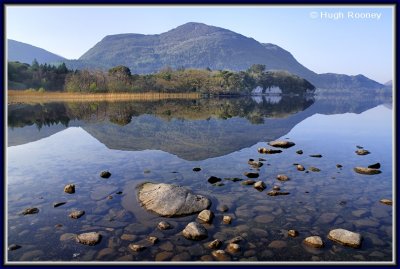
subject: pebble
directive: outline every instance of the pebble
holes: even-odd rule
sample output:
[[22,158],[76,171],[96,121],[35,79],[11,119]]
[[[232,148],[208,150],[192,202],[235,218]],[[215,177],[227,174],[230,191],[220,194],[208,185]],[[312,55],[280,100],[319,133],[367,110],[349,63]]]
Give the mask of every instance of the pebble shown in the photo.
[[37,214],[39,211],[39,209],[34,207],[35,208],[29,208],[25,209],[22,213],[22,215]]
[[287,243],[285,241],[279,240],[275,240],[271,242],[268,246],[268,247],[273,248],[283,248],[287,247]]
[[136,235],[130,234],[122,234],[120,238],[122,239],[120,240],[130,241],[134,241],[137,237]]
[[159,246],[159,248],[165,251],[172,251],[174,247],[174,245],[169,241],[168,241],[164,243]]
[[69,184],[64,187],[64,191],[65,193],[69,193],[70,194],[75,193],[75,185],[73,184]]
[[285,181],[289,180],[289,177],[283,174],[278,174],[280,175],[277,175],[276,179],[277,179],[281,181]]
[[76,240],[78,242],[82,244],[88,245],[92,246],[97,244],[101,241],[101,237],[100,233],[94,232],[88,232],[90,233],[85,233],[77,235]]
[[163,230],[171,229],[172,227],[169,223],[165,221],[160,221],[162,222],[158,223],[158,229]]
[[321,237],[317,236],[311,236],[306,238],[305,238],[303,242],[307,245],[313,247],[318,248],[322,248],[324,245],[322,241]]
[[230,216],[223,216],[223,223],[228,224],[230,224],[232,221],[232,217]]
[[201,211],[198,215],[197,218],[201,221],[207,223],[211,223],[214,216],[214,215],[211,211],[206,209],[206,210]]
[[266,188],[266,184],[264,182],[260,181],[257,182],[253,184],[255,185],[253,185],[255,189],[259,190],[257,191],[262,191]]
[[305,170],[304,166],[303,166],[299,164],[296,166],[296,167],[298,171],[304,171]]
[[54,203],[53,204],[54,209],[55,208],[63,205],[67,203],[65,202],[56,202]]
[[299,233],[297,230],[289,230],[288,232],[288,236],[292,237],[296,237],[300,234]]
[[70,213],[69,216],[70,218],[77,219],[84,215],[85,213],[85,211],[74,211]]
[[12,244],[8,246],[8,251],[13,251],[18,249],[22,247],[21,246],[16,244]]
[[105,178],[109,178],[111,175],[112,174],[108,171],[103,171],[100,173],[100,177]]
[[182,252],[184,253],[180,253],[174,256],[171,260],[172,261],[190,261],[191,259],[191,257],[189,253],[187,252]]
[[171,252],[160,252],[162,253],[158,253],[155,258],[156,261],[165,261],[170,259],[175,255]]
[[359,149],[354,152],[358,155],[366,155],[371,153],[367,150],[363,149]]
[[145,246],[137,244],[132,243],[128,245],[128,248],[133,251],[136,252],[137,252],[141,251],[145,249]]

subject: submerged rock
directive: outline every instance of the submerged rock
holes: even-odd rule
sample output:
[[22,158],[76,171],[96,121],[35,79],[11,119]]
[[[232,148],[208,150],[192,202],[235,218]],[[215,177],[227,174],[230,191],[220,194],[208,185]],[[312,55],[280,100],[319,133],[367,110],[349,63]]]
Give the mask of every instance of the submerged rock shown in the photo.
[[367,155],[371,153],[367,150],[363,149],[359,149],[354,152],[358,155]]
[[322,171],[318,168],[314,167],[310,167],[307,169],[313,172],[319,172]]
[[273,186],[273,190],[275,191],[279,191],[280,189],[280,187],[278,186]]
[[381,166],[379,162],[368,166],[368,168],[379,169]]
[[254,168],[259,168],[263,166],[263,163],[259,161],[257,162],[252,159],[251,158],[248,162],[249,166],[250,165]]
[[148,241],[153,245],[158,242],[158,238],[154,236],[150,236],[147,238],[147,242]]
[[313,154],[308,156],[316,158],[320,158],[323,156],[320,154]]
[[212,176],[208,178],[208,182],[212,184],[216,183],[222,180],[223,179],[213,176]]
[[201,171],[201,168],[197,167],[196,167],[192,169],[194,172],[198,172]]
[[259,190],[257,191],[262,191],[266,188],[266,184],[264,182],[260,181],[257,182],[253,185],[255,189]]
[[292,237],[296,237],[300,234],[299,233],[297,230],[289,230],[288,232],[288,236]]
[[82,244],[89,245],[91,246],[94,245],[98,244],[101,240],[101,236],[99,233],[95,232],[88,232],[90,233],[85,233],[77,235],[76,240],[78,242]]
[[229,207],[226,205],[224,204],[220,206],[219,205],[218,210],[221,212],[225,212],[229,210]]
[[259,177],[259,173],[253,172],[246,172],[243,174],[249,178],[258,178]]
[[22,247],[21,246],[16,244],[12,244],[8,246],[8,251],[13,251],[18,249]]
[[322,248],[324,245],[322,240],[321,237],[317,236],[312,236],[305,238],[303,241],[304,244],[315,248]]
[[207,223],[211,223],[212,219],[213,219],[214,215],[210,210],[204,210],[200,212],[197,218],[201,221]]
[[278,174],[280,175],[277,175],[276,179],[277,179],[281,181],[285,181],[289,180],[289,177],[283,174]]
[[343,166],[340,164],[336,164],[337,169],[338,168],[342,168]]
[[69,184],[64,187],[64,192],[65,192],[70,194],[75,193],[75,185],[73,184]]
[[171,224],[165,221],[161,221],[160,224],[159,222],[157,227],[161,230],[165,230],[170,229],[173,227],[170,225]]
[[267,144],[274,147],[283,148],[289,148],[295,145],[295,143],[288,141],[280,140],[276,140],[278,141],[272,141]]
[[225,180],[229,180],[234,182],[241,181],[244,179],[238,178],[234,177],[236,178],[224,178]]
[[148,210],[152,211],[162,216],[170,217],[186,215],[198,212],[208,208],[211,204],[209,199],[201,195],[196,195],[192,193],[184,187],[162,183],[158,184],[150,183],[139,184],[138,198],[142,206]]
[[112,174],[108,171],[103,171],[100,173],[100,177],[105,178],[109,178],[111,175]]
[[136,252],[138,252],[144,250],[146,247],[142,245],[138,244],[136,244],[132,243],[128,245],[128,248],[133,251]]
[[380,174],[381,172],[380,170],[372,168],[360,167],[355,167],[354,170],[355,172],[360,174],[371,175]]
[[211,253],[214,258],[219,261],[228,261],[232,259],[226,254],[227,253],[223,250],[214,250],[216,251],[212,251],[212,253]]
[[300,155],[304,153],[303,152],[302,150],[297,150],[296,153]]
[[278,150],[263,148],[258,148],[258,152],[264,154],[275,154],[283,152],[281,151],[283,150]]
[[69,215],[70,218],[77,219],[84,215],[85,213],[85,211],[80,211],[76,210],[76,211],[71,212]]
[[392,205],[392,200],[386,199],[381,199],[380,202],[387,205]]
[[361,236],[359,233],[355,233],[344,229],[335,229],[330,231],[328,235],[328,239],[339,243],[343,245],[348,246],[355,248],[359,248],[361,244]]
[[270,196],[287,195],[291,193],[287,192],[284,192],[273,190],[269,192],[266,194]]
[[195,222],[192,222],[188,224],[182,232],[183,236],[188,239],[193,240],[200,240],[206,238],[207,238],[208,234],[207,230],[201,225]]
[[34,207],[32,208],[26,208],[22,213],[22,215],[37,214],[39,211],[39,209]]
[[68,202],[56,202],[54,203],[53,204],[54,209],[55,208],[63,205],[67,203]]
[[243,185],[252,185],[256,182],[253,180],[246,180],[241,183]]

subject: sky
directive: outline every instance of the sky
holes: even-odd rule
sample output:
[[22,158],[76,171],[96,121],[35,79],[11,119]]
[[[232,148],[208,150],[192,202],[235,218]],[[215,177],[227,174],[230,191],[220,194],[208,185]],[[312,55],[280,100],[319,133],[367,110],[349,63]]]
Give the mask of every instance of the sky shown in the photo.
[[38,6],[6,5],[6,38],[12,39],[39,47],[69,59],[77,59],[107,35],[126,33],[160,34],[188,22],[199,22],[228,29],[263,43],[273,43],[290,52],[303,65],[317,73],[338,73],[352,75],[362,74],[381,83],[391,80],[393,76],[394,38],[394,12],[391,6],[312,6],[282,7],[262,5],[252,6],[172,6],[140,6],[136,5],[124,6]]

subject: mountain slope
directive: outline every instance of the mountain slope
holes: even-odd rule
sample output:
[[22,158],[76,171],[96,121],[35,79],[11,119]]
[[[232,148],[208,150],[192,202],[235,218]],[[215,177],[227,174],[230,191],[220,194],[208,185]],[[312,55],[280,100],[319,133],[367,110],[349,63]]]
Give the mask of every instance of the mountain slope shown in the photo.
[[64,61],[67,59],[50,52],[38,47],[37,47],[21,42],[10,39],[8,39],[8,61],[18,61],[22,63],[26,63],[31,64],[35,58],[40,63],[52,63]]
[[157,35],[127,34],[111,35],[104,38],[82,56],[74,65],[84,67],[86,62],[96,63],[103,68],[119,65],[129,66],[133,73],[149,73],[156,72],[167,66],[175,68],[195,68],[228,69],[236,71],[245,70],[254,64],[265,64],[267,69],[280,70],[286,70],[308,80],[319,88],[382,88],[382,85],[363,76],[350,76],[339,74],[317,74],[302,65],[287,51],[274,44],[264,44],[229,30],[200,23],[189,22],[165,33]]

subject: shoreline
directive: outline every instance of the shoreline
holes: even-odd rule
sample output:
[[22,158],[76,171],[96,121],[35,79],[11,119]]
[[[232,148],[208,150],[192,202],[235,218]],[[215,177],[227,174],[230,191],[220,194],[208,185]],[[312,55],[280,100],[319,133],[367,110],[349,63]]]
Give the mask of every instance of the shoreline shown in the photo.
[[42,93],[36,92],[27,92],[15,90],[7,90],[7,104],[24,103],[35,103],[39,102],[43,103],[54,102],[64,102],[68,101],[73,102],[107,101],[125,101],[134,100],[147,101],[173,99],[197,99],[201,98],[202,94],[196,93],[92,93],[80,93],[58,92],[46,92]]

